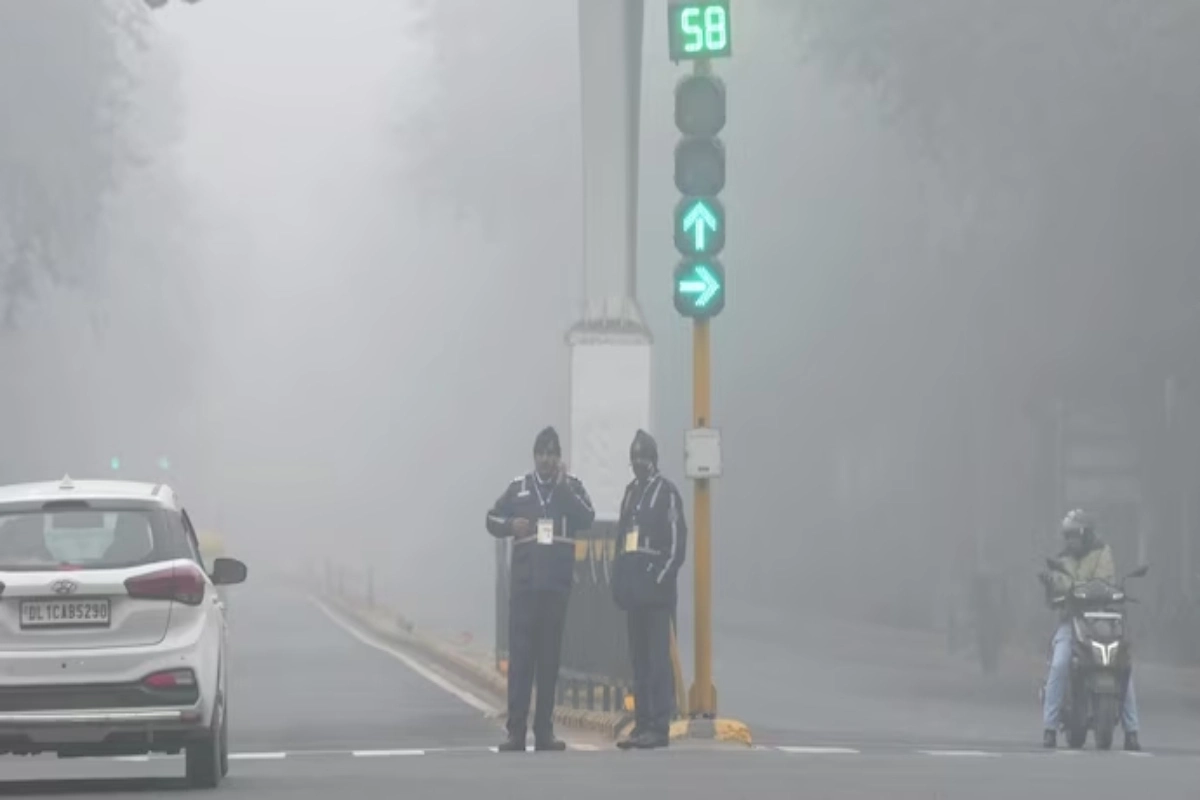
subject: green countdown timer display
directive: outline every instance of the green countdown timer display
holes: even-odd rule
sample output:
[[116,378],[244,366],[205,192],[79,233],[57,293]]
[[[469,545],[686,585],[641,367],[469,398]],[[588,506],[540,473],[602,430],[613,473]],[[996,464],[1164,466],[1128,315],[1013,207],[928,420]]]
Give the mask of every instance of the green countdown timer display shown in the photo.
[[729,11],[729,0],[711,0],[707,2],[672,0],[668,6],[669,51],[671,60],[675,62],[689,60],[725,58],[731,56],[731,19]]

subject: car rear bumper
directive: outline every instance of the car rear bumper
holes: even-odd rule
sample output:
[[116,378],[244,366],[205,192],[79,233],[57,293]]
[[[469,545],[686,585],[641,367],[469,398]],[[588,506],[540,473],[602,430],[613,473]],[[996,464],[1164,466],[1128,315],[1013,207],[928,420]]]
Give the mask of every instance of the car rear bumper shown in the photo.
[[195,684],[174,687],[152,688],[140,682],[106,683],[45,684],[17,686],[0,685],[0,722],[8,715],[21,715],[51,713],[70,715],[77,712],[88,713],[106,709],[120,709],[132,712],[153,709],[194,707],[200,699],[200,692]]
[[132,709],[56,710],[29,712],[0,712],[0,753],[29,754],[55,752],[63,756],[131,755],[151,752],[178,752],[190,742],[207,735],[201,703],[188,707],[137,708]]
[[0,736],[17,731],[36,729],[101,726],[119,726],[174,725],[182,727],[195,726],[202,722],[203,715],[198,705],[191,708],[125,709],[82,711],[0,712]]

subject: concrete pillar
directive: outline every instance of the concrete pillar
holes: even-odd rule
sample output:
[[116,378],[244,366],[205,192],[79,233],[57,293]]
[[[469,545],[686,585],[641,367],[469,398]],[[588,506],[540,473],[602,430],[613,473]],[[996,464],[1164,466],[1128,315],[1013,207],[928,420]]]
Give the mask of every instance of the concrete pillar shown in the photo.
[[598,525],[615,522],[625,483],[629,480],[628,446],[637,427],[651,429],[651,336],[636,299],[637,265],[638,168],[644,0],[579,0],[583,159],[583,229],[584,305],[579,319],[566,334],[571,351],[571,404],[567,455],[572,471],[584,481],[595,504]]

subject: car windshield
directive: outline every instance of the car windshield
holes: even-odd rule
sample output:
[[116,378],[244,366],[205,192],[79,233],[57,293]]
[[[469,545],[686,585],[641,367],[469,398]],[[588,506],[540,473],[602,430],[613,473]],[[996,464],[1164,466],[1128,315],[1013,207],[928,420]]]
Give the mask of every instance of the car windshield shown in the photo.
[[160,558],[157,540],[162,538],[156,513],[144,509],[108,510],[73,509],[60,511],[35,511],[15,513],[0,513],[0,570],[27,570],[52,569],[63,566],[87,569],[102,569],[136,565]]

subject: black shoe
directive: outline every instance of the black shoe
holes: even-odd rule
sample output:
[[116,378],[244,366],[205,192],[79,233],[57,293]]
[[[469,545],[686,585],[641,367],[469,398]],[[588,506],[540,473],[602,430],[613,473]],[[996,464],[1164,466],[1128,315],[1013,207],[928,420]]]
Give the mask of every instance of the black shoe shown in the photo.
[[1043,736],[1043,747],[1047,749],[1056,749],[1057,743],[1056,731],[1052,730],[1045,730]]
[[636,741],[635,747],[639,749],[652,749],[665,748],[669,746],[669,735],[662,733],[646,733]]
[[618,741],[616,745],[619,749],[626,750],[636,748],[644,736],[644,731],[635,728],[626,738]]
[[553,735],[546,737],[539,737],[535,739],[535,751],[563,751],[567,749],[567,745],[564,741],[557,739]]
[[526,752],[526,743],[523,737],[511,736],[498,746],[498,752]]
[[1124,750],[1132,752],[1140,752],[1141,750],[1137,732],[1126,732],[1124,739]]

